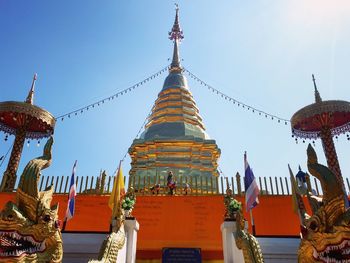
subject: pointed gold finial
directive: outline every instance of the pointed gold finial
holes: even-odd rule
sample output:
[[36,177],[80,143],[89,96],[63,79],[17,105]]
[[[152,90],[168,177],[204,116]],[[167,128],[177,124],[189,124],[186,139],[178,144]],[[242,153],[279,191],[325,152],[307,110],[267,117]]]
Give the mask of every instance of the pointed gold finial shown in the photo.
[[315,96],[315,102],[317,103],[322,102],[322,100],[319,92],[317,88],[316,81],[314,75],[315,74],[312,74],[312,78],[314,86],[315,92],[314,90]]
[[35,73],[33,77],[31,88],[26,99],[26,103],[28,103],[33,104],[33,100],[34,94],[35,83],[37,79],[37,73]]
[[175,4],[176,8],[176,12],[175,19],[172,29],[169,33],[169,39],[174,41],[173,57],[171,65],[169,70],[170,72],[179,71],[181,72],[182,70],[180,63],[179,49],[178,46],[180,41],[184,38],[183,33],[183,32],[180,27],[179,20],[179,8],[178,4]]

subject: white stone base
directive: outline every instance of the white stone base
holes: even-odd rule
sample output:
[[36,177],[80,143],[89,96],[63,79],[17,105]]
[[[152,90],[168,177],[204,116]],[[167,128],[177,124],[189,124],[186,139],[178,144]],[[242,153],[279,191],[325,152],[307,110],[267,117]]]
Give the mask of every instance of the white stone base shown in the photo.
[[244,259],[242,251],[237,248],[234,236],[234,234],[236,231],[236,222],[234,221],[226,221],[222,223],[221,228],[222,235],[223,245],[224,263],[244,263]]
[[[87,233],[81,234],[63,233],[63,242],[64,252],[63,263],[86,263],[90,259],[97,259],[100,247],[107,234],[95,234]],[[297,262],[297,251],[299,246],[300,240],[299,238],[258,238],[262,250],[265,263],[293,263]]]
[[[86,262],[90,259],[97,259],[101,245],[105,238],[106,238],[107,234],[79,233],[62,233],[63,243],[63,249],[64,253],[63,258],[63,262],[71,263]],[[139,223],[135,220],[126,220],[124,226],[126,238],[125,240],[125,244],[122,249],[118,252],[118,256],[117,263],[136,263],[136,255],[137,233],[139,229]]]
[[125,225],[125,231],[127,240],[126,245],[126,252],[127,250],[126,257],[126,263],[134,263],[136,262],[136,258],[137,238],[137,233],[139,229],[139,224],[134,218],[133,220],[127,219],[125,222],[124,227]]

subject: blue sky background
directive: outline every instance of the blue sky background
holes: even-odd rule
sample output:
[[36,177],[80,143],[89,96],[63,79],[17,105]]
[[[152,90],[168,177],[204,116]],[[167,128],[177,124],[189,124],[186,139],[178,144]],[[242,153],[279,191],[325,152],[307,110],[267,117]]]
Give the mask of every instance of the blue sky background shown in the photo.
[[[185,35],[180,51],[184,66],[212,86],[226,94],[253,106],[288,119],[300,108],[314,101],[311,73],[315,73],[319,90],[323,99],[333,99],[350,100],[349,90],[350,28],[350,3],[344,0],[330,1],[311,0],[267,1],[198,1],[178,1],[180,8],[180,22]],[[57,116],[113,94],[134,84],[169,64],[168,58],[172,56],[172,43],[166,38],[174,19],[174,1],[6,1],[0,2],[0,73],[1,85],[0,100],[24,100],[29,89],[33,73],[38,72],[35,99],[35,103]],[[49,175],[70,175],[74,159],[78,160],[77,175],[98,175],[101,168],[111,175],[131,144],[161,89],[166,73],[139,88],[84,114],[57,122],[53,152],[54,159],[52,165],[43,173]],[[226,176],[232,176],[238,171],[243,174],[243,152],[248,151],[248,159],[256,176],[288,176],[287,163],[296,170],[299,164],[306,170],[306,144],[296,144],[291,137],[290,127],[265,118],[233,105],[210,92],[188,77],[190,87],[211,138],[215,139],[222,152],[219,165]],[[343,134],[335,143],[344,177],[349,175],[349,143]],[[33,141],[29,147],[25,147],[19,171],[21,172],[27,161],[41,154],[43,142],[39,148]],[[0,144],[0,155],[4,155],[13,142],[13,136],[6,142],[2,140]],[[321,143],[316,141],[316,148],[321,162],[325,162]],[[128,174],[130,160],[128,156],[123,165],[124,173]],[[5,170],[8,158],[0,168],[1,175]]]

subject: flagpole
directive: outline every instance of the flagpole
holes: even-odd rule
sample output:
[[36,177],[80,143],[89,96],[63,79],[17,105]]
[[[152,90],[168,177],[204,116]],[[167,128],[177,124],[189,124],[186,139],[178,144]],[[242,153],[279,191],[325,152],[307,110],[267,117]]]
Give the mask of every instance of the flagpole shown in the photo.
[[251,221],[252,229],[253,236],[256,236],[256,233],[254,220],[253,216],[252,209],[248,210],[250,211],[250,217]]
[[66,227],[67,222],[67,218],[65,218],[63,222],[63,226],[62,227],[61,232],[64,232]]
[[[111,195],[112,195],[115,190],[115,183],[116,185],[118,181],[118,174],[121,164],[121,159],[119,165],[114,174],[115,174],[114,180],[113,181],[113,185]],[[114,216],[115,212],[115,208],[113,205],[112,210],[112,215],[110,220],[109,229],[109,233],[112,233],[113,229],[114,220],[115,220]]]

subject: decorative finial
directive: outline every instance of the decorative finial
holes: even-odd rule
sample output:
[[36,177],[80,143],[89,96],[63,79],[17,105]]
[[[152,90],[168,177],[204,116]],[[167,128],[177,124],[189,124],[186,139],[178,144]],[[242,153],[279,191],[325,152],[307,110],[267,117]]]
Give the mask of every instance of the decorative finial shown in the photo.
[[26,103],[28,103],[33,104],[33,100],[34,94],[35,83],[37,79],[37,73],[35,73],[33,77],[31,88],[26,99]]
[[179,20],[179,9],[178,4],[175,4],[176,8],[176,14],[174,23],[172,28],[170,32],[169,33],[169,39],[173,41],[174,41],[173,59],[169,70],[171,72],[181,72],[182,70],[180,63],[179,50],[178,46],[181,41],[184,37],[183,32],[180,27]]
[[177,40],[181,41],[184,37],[183,32],[180,27],[179,20],[179,8],[178,4],[175,4],[176,8],[176,14],[174,23],[172,28],[170,32],[169,33],[169,39],[172,40]]
[[315,92],[314,90],[315,94],[315,99],[316,103],[322,102],[322,100],[320,96],[320,94],[317,88],[316,81],[314,75],[315,74],[312,74],[312,78],[314,86]]

